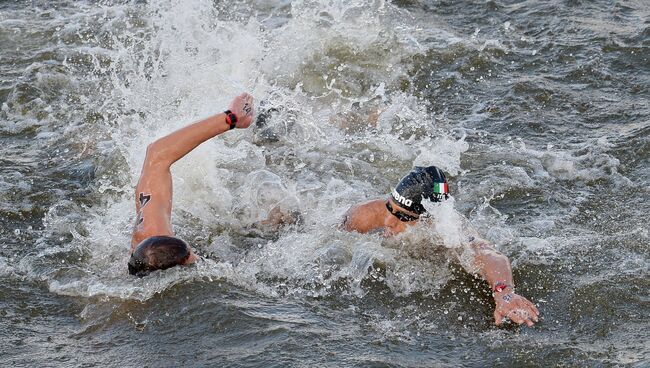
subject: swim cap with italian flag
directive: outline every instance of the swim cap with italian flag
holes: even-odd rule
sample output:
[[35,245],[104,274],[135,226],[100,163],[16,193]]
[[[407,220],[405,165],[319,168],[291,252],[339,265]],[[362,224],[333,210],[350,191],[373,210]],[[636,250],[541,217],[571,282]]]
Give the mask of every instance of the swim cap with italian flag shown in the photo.
[[433,202],[439,202],[448,198],[449,194],[448,184],[444,173],[438,168],[434,166],[428,167],[415,167],[414,170],[403,178],[401,180],[391,194],[394,201],[404,208],[415,213],[421,214],[427,211],[421,204],[422,197]]

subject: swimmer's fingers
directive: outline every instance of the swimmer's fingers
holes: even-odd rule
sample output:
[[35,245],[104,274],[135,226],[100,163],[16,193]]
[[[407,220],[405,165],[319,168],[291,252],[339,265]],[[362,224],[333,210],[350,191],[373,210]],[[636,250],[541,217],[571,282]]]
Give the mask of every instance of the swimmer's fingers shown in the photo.
[[536,317],[539,317],[540,312],[539,311],[535,304],[534,305],[531,301],[530,305],[535,314]]
[[520,325],[524,323],[530,327],[532,327],[538,320],[539,312],[535,306],[525,298],[513,293],[504,295],[500,299],[496,299],[497,304],[495,310],[495,321],[496,325],[501,325],[503,318],[507,318]]
[[525,313],[519,309],[507,309],[505,310],[497,311],[496,310],[494,314],[495,318],[495,325],[500,326],[506,318],[519,325],[525,323],[529,326],[532,326],[533,324],[532,320],[528,320]]
[[535,305],[527,299],[523,297],[519,296],[517,297],[519,297],[516,301],[519,308],[527,313],[528,316],[530,316],[531,320],[538,323],[539,311]]
[[519,312],[515,309],[508,308],[496,309],[494,313],[495,321],[496,326],[500,326],[506,318],[520,325],[525,322],[525,319],[523,318],[524,314]]
[[511,320],[519,325],[520,325],[525,322],[525,319],[523,318],[523,314],[521,313],[517,310],[512,310],[508,312],[507,317]]
[[527,326],[531,327],[535,324],[534,323],[527,312],[525,310],[519,309],[514,309],[509,312],[507,317],[511,319],[511,320],[519,325],[520,325],[526,322]]
[[501,313],[497,310],[495,309],[494,315],[495,323],[498,326],[500,326],[503,321],[503,317]]
[[528,307],[529,308],[521,308],[516,310],[516,311],[523,319],[526,324],[530,327],[532,327],[537,321],[538,323],[538,315],[532,308]]

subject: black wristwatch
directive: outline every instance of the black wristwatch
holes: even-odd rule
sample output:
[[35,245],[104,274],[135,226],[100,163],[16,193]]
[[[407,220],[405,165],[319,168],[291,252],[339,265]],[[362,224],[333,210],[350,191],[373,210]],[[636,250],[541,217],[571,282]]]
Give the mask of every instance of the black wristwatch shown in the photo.
[[234,129],[236,126],[237,120],[237,116],[230,110],[226,110],[225,109],[224,114],[226,114],[226,121],[230,127],[230,129]]

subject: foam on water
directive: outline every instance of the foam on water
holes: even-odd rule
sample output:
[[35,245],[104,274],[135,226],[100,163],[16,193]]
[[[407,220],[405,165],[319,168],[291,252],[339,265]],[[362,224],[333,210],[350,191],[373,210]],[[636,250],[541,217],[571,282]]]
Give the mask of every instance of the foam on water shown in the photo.
[[0,257],[0,275],[4,277],[10,275],[13,271],[13,267],[12,267],[9,265],[4,257]]

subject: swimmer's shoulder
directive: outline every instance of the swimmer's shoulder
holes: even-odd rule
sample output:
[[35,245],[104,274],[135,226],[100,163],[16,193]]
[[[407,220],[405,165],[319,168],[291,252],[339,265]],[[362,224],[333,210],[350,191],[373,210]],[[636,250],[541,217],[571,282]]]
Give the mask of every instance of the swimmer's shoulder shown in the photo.
[[379,213],[385,207],[384,200],[377,199],[351,206],[345,214],[342,222],[340,228],[347,231],[356,231],[362,233],[366,233],[378,228],[383,227],[383,218]]

